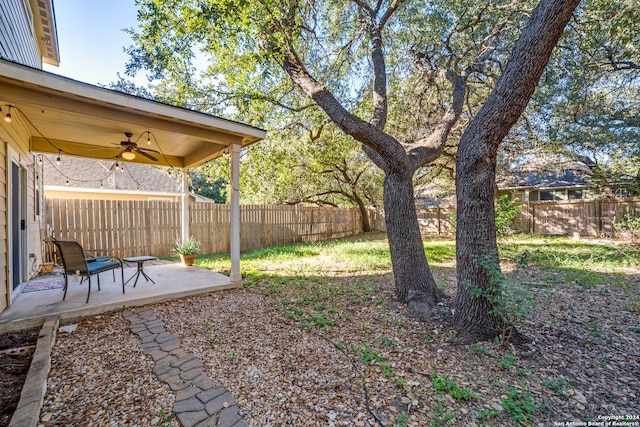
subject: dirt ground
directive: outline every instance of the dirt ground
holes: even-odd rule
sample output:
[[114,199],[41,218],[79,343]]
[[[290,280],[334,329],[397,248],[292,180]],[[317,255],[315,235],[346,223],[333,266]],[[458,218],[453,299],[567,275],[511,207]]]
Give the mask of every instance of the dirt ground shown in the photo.
[[2,334],[0,334],[0,426],[6,426],[8,425],[20,399],[21,390],[29,370],[39,331],[39,328],[24,330]]

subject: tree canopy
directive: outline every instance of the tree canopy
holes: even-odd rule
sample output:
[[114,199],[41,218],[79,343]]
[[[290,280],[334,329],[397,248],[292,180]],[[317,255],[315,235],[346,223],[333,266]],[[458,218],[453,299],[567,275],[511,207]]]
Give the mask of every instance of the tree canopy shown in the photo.
[[634,2],[626,0],[611,1],[591,0],[583,3],[569,25],[570,30],[564,34],[543,76],[519,129],[506,142],[503,153],[507,164],[517,163],[529,155],[548,153],[561,155],[570,160],[578,161],[590,168],[593,179],[605,194],[608,187],[613,192],[622,177],[640,176],[640,71],[640,12]]

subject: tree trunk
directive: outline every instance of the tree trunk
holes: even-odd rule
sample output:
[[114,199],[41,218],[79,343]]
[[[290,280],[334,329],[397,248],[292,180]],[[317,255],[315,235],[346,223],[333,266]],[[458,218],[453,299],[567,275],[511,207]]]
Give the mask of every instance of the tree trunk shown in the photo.
[[[456,252],[456,265],[458,288],[455,305],[454,320],[458,337],[458,342],[463,343],[490,340],[503,334],[508,326],[504,322],[501,312],[501,293],[496,278],[500,271],[496,237],[493,183],[495,178],[495,159],[486,156],[479,161],[475,160],[481,156],[481,150],[475,145],[457,152],[457,164],[460,176],[472,175],[474,179],[473,184],[457,185]],[[481,292],[482,296],[477,296],[476,292]]]
[[418,222],[413,193],[412,174],[391,173],[386,175],[384,182],[384,198],[385,218],[397,295],[399,300],[409,304],[411,315],[423,320],[428,318],[432,309],[438,302],[441,296],[427,262]]
[[363,200],[354,192],[354,200],[358,206],[359,211],[360,213],[361,221],[363,232],[371,231],[371,225],[369,219],[367,208]]
[[[458,333],[458,343],[468,343],[495,338],[502,334],[507,326],[502,314],[502,296],[497,281],[500,272],[495,229],[494,189],[497,150],[501,142],[523,111],[532,95],[553,50],[565,26],[580,0],[541,0],[533,12],[512,52],[504,72],[486,102],[467,128],[461,139],[456,158],[456,187],[457,209],[456,248],[458,291],[455,304],[454,325]],[[522,341],[523,337],[514,330],[512,338],[515,342]]]
[[441,296],[427,262],[418,223],[414,199],[412,178],[417,169],[432,162],[441,155],[449,133],[461,114],[464,105],[466,86],[466,76],[458,76],[453,73],[446,73],[453,85],[451,104],[441,121],[430,135],[416,141],[407,148],[384,130],[388,112],[386,75],[382,41],[382,32],[388,20],[401,4],[403,0],[393,0],[386,11],[381,14],[381,1],[374,10],[357,1],[362,12],[371,19],[368,26],[372,52],[373,74],[373,116],[370,123],[365,121],[350,112],[339,102],[328,88],[313,78],[298,54],[293,48],[294,43],[289,43],[282,51],[282,67],[294,83],[317,104],[341,130],[363,144],[363,149],[372,161],[385,172],[384,193],[385,216],[395,283],[398,299],[409,304],[411,314],[421,319],[426,319]]

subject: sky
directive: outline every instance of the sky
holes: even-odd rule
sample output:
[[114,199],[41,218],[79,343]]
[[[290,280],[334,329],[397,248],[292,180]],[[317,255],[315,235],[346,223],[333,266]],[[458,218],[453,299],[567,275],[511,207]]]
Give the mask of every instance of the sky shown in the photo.
[[[117,73],[125,77],[125,65],[129,57],[123,50],[132,44],[131,37],[121,29],[137,27],[137,11],[133,0],[111,0],[107,1],[83,0],[54,0],[54,4],[60,57],[60,67],[45,65],[44,69],[49,72],[65,76],[85,83],[106,85],[117,80]],[[140,85],[146,85],[146,78],[138,75],[134,82]]]

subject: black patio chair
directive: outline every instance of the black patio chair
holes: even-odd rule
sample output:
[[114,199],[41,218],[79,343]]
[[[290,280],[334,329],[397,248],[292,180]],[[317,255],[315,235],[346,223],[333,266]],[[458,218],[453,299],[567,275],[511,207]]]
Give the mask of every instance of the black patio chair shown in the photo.
[[99,259],[88,261],[84,250],[78,242],[71,240],[58,240],[54,239],[53,242],[56,246],[63,263],[65,280],[63,300],[65,299],[68,288],[68,279],[70,275],[76,275],[88,278],[88,293],[86,301],[88,304],[91,290],[91,275],[97,275],[98,283],[98,290],[100,290],[100,273],[106,271],[113,270],[117,268],[121,268],[122,289],[124,295],[125,291],[123,269],[122,261],[116,257],[100,257]]

